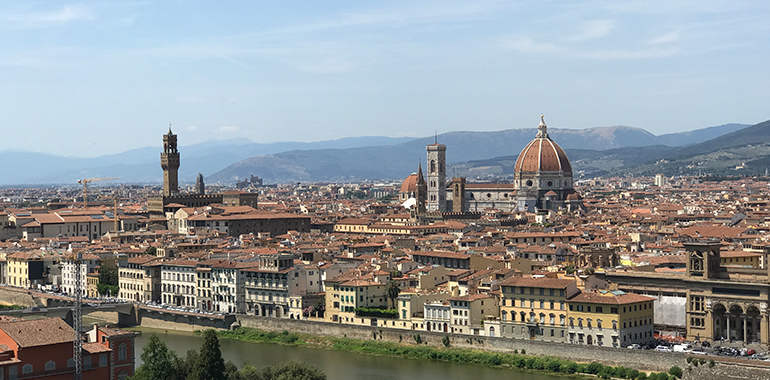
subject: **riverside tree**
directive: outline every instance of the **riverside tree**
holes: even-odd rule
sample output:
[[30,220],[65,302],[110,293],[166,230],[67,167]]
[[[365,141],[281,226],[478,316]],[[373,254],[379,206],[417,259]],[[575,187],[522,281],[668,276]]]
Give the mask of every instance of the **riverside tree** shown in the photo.
[[148,342],[144,347],[141,356],[143,363],[136,371],[131,380],[172,380],[177,372],[176,365],[179,360],[174,351],[169,350],[165,343],[160,340],[155,334],[151,334]]
[[196,362],[189,377],[190,380],[227,380],[227,375],[225,365],[220,349],[219,341],[216,332],[210,329],[203,332],[204,341]]

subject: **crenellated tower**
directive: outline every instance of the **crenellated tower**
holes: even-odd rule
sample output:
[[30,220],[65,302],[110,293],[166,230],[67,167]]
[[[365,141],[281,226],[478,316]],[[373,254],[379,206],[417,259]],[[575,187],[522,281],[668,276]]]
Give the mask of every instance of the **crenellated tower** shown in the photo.
[[180,164],[180,156],[177,147],[177,135],[173,134],[170,126],[168,133],[163,136],[163,142],[164,150],[161,154],[161,166],[163,170],[163,196],[171,196],[179,193],[178,186],[178,171]]

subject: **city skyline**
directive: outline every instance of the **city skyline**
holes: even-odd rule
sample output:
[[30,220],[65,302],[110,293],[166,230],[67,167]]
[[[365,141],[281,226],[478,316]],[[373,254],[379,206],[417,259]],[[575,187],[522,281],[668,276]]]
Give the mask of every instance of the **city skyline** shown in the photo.
[[536,127],[539,114],[545,114],[549,127],[573,129],[620,125],[643,128],[657,135],[731,123],[753,124],[766,120],[762,95],[769,79],[762,76],[769,27],[762,22],[770,9],[766,4],[737,4],[726,2],[589,2],[576,5],[495,2],[361,3],[230,4],[227,8],[212,4],[132,2],[32,3],[13,1],[0,10],[0,31],[6,47],[0,57],[5,75],[0,79],[6,139],[0,150],[21,149],[76,157],[92,157],[155,145],[170,121],[175,132],[185,134],[184,146],[212,139],[246,138],[256,142],[329,140],[354,136],[422,137],[455,130],[488,131]]

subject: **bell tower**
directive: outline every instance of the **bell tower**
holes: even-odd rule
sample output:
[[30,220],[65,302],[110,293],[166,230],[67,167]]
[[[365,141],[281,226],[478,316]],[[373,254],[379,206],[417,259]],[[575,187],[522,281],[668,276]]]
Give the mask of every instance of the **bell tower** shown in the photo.
[[166,197],[178,194],[178,169],[180,165],[180,156],[177,147],[177,135],[173,134],[169,125],[169,130],[167,134],[163,135],[163,143],[164,149],[161,155],[161,166],[163,170],[163,186],[162,195]]
[[686,265],[688,277],[699,277],[705,279],[719,278],[720,264],[720,253],[721,243],[718,241],[696,241],[692,242],[684,242],[683,244],[687,253],[687,260]]
[[427,181],[428,188],[427,211],[434,211],[445,212],[447,204],[446,199],[446,145],[436,143],[426,146],[428,164]]

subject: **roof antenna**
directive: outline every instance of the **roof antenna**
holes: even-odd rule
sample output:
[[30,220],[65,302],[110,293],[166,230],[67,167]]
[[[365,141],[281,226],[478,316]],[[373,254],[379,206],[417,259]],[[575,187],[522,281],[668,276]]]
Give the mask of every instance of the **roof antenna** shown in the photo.
[[434,130],[434,143],[438,144],[437,143],[437,132],[438,131]]

